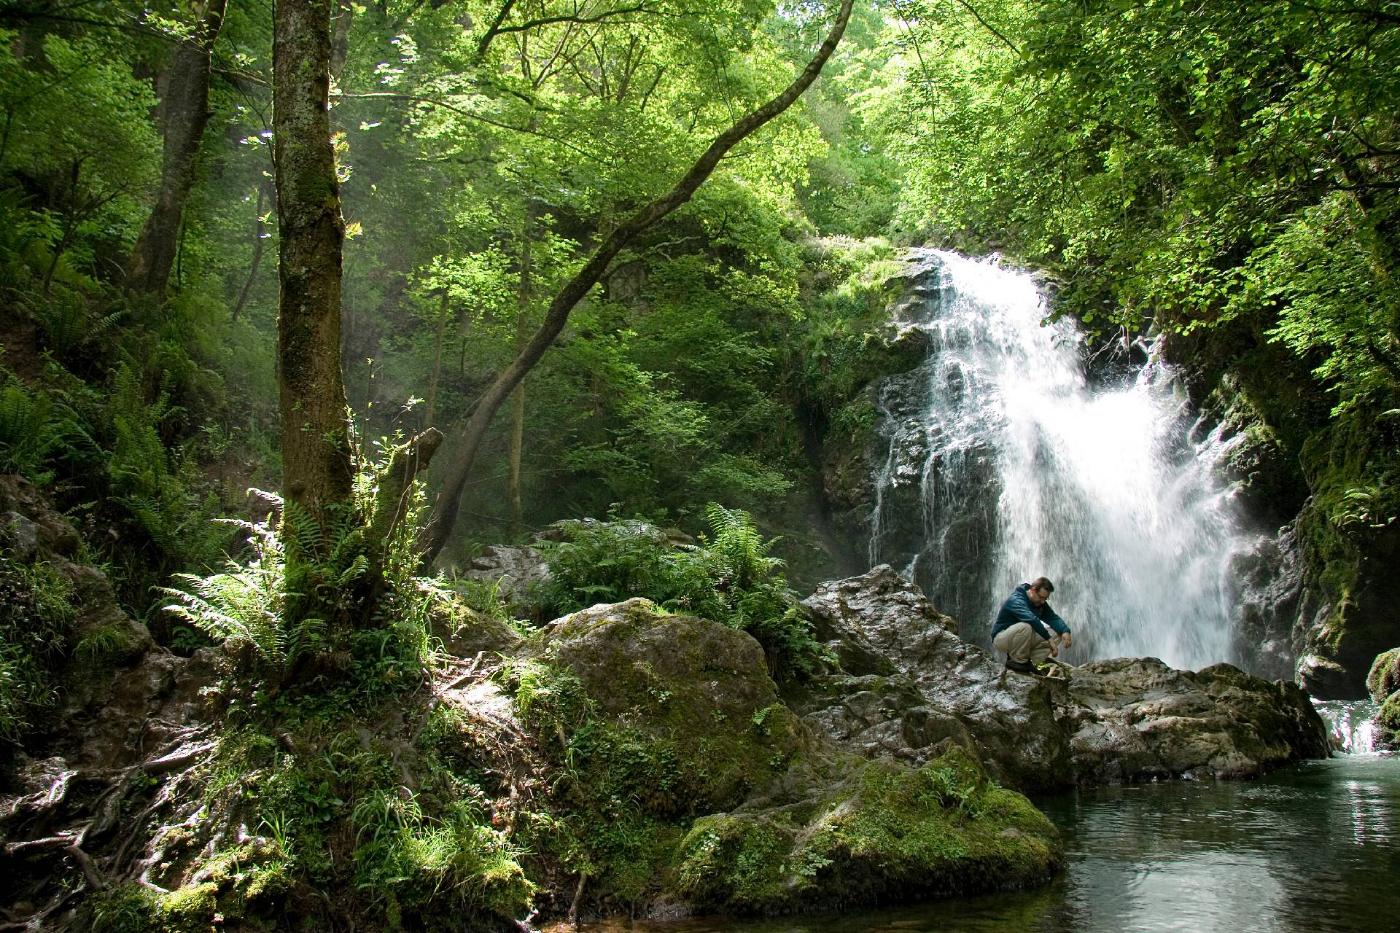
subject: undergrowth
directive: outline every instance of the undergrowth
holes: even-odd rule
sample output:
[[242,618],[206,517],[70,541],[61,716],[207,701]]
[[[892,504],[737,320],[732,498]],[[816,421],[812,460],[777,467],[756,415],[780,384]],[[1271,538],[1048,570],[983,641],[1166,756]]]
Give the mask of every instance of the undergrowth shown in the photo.
[[825,659],[824,650],[813,636],[811,627],[782,574],[783,562],[770,554],[776,540],[765,540],[747,513],[711,503],[705,508],[711,535],[701,537],[699,546],[672,546],[654,527],[637,521],[564,523],[565,541],[542,544],[551,568],[551,580],[534,593],[539,616],[551,619],[595,604],[644,597],[667,609],[711,619],[751,634],[763,646],[771,674],[780,681],[798,678],[818,671]]
[[[527,913],[535,890],[508,835],[491,823],[492,778],[464,755],[463,725],[429,687],[441,647],[429,633],[434,604],[451,596],[436,582],[415,577],[409,520],[384,548],[374,544],[373,563],[382,569],[368,600],[371,546],[362,529],[375,493],[375,473],[367,470],[358,480],[353,508],[308,554],[324,555],[300,578],[333,581],[351,621],[310,618],[288,623],[286,545],[279,534],[282,503],[274,498],[274,517],[262,522],[236,523],[248,536],[247,557],[207,576],[182,575],[183,589],[167,589],[172,614],[215,639],[226,640],[239,668],[231,683],[223,736],[207,772],[204,791],[211,820],[241,824],[259,847],[243,861],[258,868],[259,897],[249,898],[247,871],[232,873],[208,891],[202,923],[219,916],[268,923],[289,906],[315,923],[379,929],[482,929]],[[92,929],[136,929],[98,921],[102,916],[136,914],[153,929],[185,929],[168,918],[169,898],[120,892],[102,897],[92,907]],[[171,881],[176,884],[206,876],[211,859],[228,858],[227,852],[199,855]]]
[[58,697],[53,671],[72,648],[74,612],[72,584],[47,562],[20,562],[7,553],[0,556],[0,766],[7,765],[11,746],[17,744],[26,732],[53,709]]

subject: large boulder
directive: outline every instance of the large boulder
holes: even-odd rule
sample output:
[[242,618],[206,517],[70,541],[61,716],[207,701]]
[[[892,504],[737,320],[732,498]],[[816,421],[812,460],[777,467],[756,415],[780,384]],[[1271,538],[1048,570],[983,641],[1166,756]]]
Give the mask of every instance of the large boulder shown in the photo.
[[666,917],[711,911],[763,914],[1041,884],[1058,868],[1060,856],[1056,830],[1023,796],[991,783],[975,757],[954,742],[944,742],[917,765],[857,755],[803,724],[779,696],[759,645],[749,635],[717,622],[666,613],[644,599],[612,605],[599,605],[555,621],[536,637],[510,679],[520,720],[541,746],[568,763],[577,777],[554,802],[559,823],[589,828],[582,843],[591,872],[590,889],[601,911],[626,903]]
[[819,677],[797,703],[806,721],[835,739],[852,745],[867,755],[888,756],[922,764],[943,738],[966,736],[995,778],[1027,791],[1045,791],[1072,783],[1067,736],[1056,726],[1051,684],[1029,677],[1007,677],[1000,664],[955,633],[953,620],[934,609],[919,589],[885,564],[863,575],[823,584],[803,603],[813,618],[816,636],[836,655],[842,670]]
[[1375,721],[1376,731],[1373,741],[1373,747],[1384,749],[1400,749],[1400,646],[1380,653],[1373,661],[1366,683],[1371,699],[1381,706]]
[[1177,671],[1152,658],[1093,662],[1076,668],[1068,683],[1010,673],[984,650],[959,638],[915,587],[882,565],[861,576],[824,584],[806,602],[819,636],[841,661],[842,670],[822,677],[798,700],[798,710],[810,726],[869,755],[922,763],[945,737],[966,740],[996,778],[1030,793],[1075,785],[1181,776],[1250,777],[1299,758],[1327,756],[1325,729],[1302,689],[1253,677],[1225,664],[1197,672]]
[[1073,771],[1078,784],[1179,777],[1251,778],[1298,759],[1328,757],[1329,749],[1325,727],[1305,692],[1291,682],[1262,680],[1228,664],[1216,664],[1196,672],[1175,670],[1156,658],[1122,658],[1088,663],[1075,668],[1067,686],[1055,695],[1056,722],[1069,736]]

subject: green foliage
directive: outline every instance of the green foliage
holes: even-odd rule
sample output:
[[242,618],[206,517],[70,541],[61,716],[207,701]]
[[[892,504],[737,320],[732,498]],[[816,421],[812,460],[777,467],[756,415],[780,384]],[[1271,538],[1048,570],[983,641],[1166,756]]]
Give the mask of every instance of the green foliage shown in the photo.
[[691,613],[750,633],[762,644],[772,673],[781,680],[815,673],[825,658],[795,597],[781,575],[782,561],[769,555],[776,540],[764,540],[748,514],[711,503],[706,509],[712,537],[701,539],[701,546],[671,547],[664,534],[643,522],[629,521],[564,523],[565,540],[545,547],[553,576],[537,597],[537,615],[550,619],[600,602],[619,602],[639,595],[673,611]]
[[1396,129],[1391,102],[1400,91],[1400,30],[1394,20],[1346,2],[1257,5],[1150,0],[1130,7],[1108,2],[1000,0],[978,6],[976,16],[950,0],[921,0],[898,4],[906,41],[893,29],[884,41],[897,51],[869,99],[866,114],[908,176],[898,213],[907,227],[999,245],[1061,275],[1056,307],[1094,325],[1144,325],[1182,333],[1234,323],[1253,337],[1279,340],[1309,366],[1343,405],[1363,394],[1400,392],[1395,289]]
[[279,675],[288,664],[325,646],[323,622],[313,619],[289,626],[284,622],[285,574],[285,555],[283,546],[270,522],[224,521],[247,531],[248,555],[244,561],[228,561],[225,572],[203,577],[176,573],[175,579],[184,583],[187,589],[162,588],[161,592],[176,601],[166,606],[165,610],[216,640],[231,640],[251,648],[272,674]]
[[42,486],[52,479],[54,472],[45,469],[48,459],[63,443],[69,431],[69,423],[56,412],[51,399],[44,393],[31,393],[15,382],[7,381],[0,389],[0,471],[17,473]]
[[54,670],[70,652],[75,614],[72,583],[47,562],[21,563],[4,554],[0,559],[0,743],[16,743],[52,708],[57,698]]

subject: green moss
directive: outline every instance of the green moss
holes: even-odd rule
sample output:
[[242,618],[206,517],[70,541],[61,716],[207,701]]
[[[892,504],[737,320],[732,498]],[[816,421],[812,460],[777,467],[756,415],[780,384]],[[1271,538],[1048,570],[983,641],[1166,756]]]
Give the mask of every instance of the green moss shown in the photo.
[[1400,691],[1396,691],[1388,696],[1382,705],[1375,722],[1377,727],[1377,745],[1383,748],[1400,749]]
[[158,924],[162,929],[177,933],[199,931],[211,929],[218,907],[218,885],[212,882],[188,886],[159,897],[156,911]]
[[866,762],[842,793],[825,801],[810,815],[793,808],[770,813],[717,815],[698,820],[679,846],[674,877],[679,892],[704,908],[745,913],[766,913],[939,894],[1025,886],[1047,878],[1059,864],[1058,837],[1052,825],[1023,796],[989,784],[977,763],[957,748],[916,771],[885,762]]
[[1400,688],[1400,646],[1381,653],[1375,658],[1367,678],[1367,688],[1373,700],[1378,703],[1382,703]]
[[162,894],[135,884],[122,885],[97,894],[87,902],[78,918],[77,927],[95,933],[203,933],[214,929],[218,907],[218,885],[209,882]]

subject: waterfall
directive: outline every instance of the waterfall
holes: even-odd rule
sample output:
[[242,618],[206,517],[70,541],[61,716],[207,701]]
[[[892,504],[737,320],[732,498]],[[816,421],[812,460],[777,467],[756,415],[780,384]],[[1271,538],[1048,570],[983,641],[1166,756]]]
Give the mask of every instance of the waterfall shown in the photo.
[[1375,752],[1376,725],[1375,720],[1379,713],[1379,705],[1369,700],[1337,701],[1314,701],[1314,706],[1326,724],[1335,750],[1347,754],[1366,754]]
[[1177,667],[1198,667],[1230,658],[1235,597],[1228,572],[1231,556],[1246,545],[1228,490],[1214,478],[1212,464],[1229,449],[1228,438],[1199,430],[1182,390],[1165,364],[1155,360],[1109,385],[1091,384],[1086,372],[1084,335],[1068,320],[1049,322],[1046,300],[1031,275],[945,251],[916,250],[911,253],[913,293],[902,309],[907,325],[926,330],[932,351],[918,371],[884,381],[877,402],[884,453],[877,461],[869,554],[871,563],[891,563],[920,585],[939,608],[959,619],[965,635],[985,637],[997,608],[1015,585],[1043,574],[1055,583],[1052,604],[1075,632],[1069,662],[1116,656],[1156,656]]

